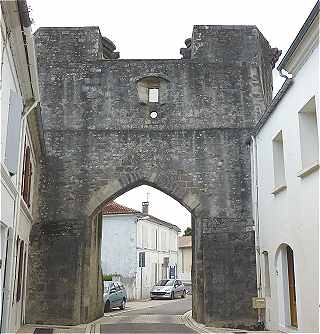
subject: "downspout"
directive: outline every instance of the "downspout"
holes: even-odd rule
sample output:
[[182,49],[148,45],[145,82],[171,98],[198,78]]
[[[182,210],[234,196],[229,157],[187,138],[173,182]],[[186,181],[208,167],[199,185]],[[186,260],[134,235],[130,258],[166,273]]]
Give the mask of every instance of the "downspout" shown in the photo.
[[[252,147],[253,169],[252,175],[253,177],[254,197],[254,212],[255,234],[256,247],[257,259],[257,288],[258,298],[262,297],[262,284],[261,261],[260,238],[260,234],[259,211],[259,204],[258,200],[259,200],[258,174],[257,151],[257,146],[255,137],[251,135]],[[258,327],[263,326],[263,321],[260,308],[258,311]]]
[[[287,80],[290,78],[290,76],[289,78],[287,74],[286,76],[286,74],[282,72],[283,69],[279,70],[278,72],[280,76],[281,77],[286,79]],[[291,76],[292,79],[292,74]]]
[[36,57],[35,49],[35,45],[32,32],[31,26],[28,27],[24,27],[23,31],[25,36],[26,48],[26,52],[28,56],[28,65],[29,69],[30,81],[35,84],[34,85],[32,84],[32,88],[33,94],[35,101],[39,101],[40,99],[38,76]]
[[136,217],[135,221],[136,229],[136,234],[135,232],[136,237],[136,241],[135,243],[136,247],[135,258],[136,263],[135,268],[135,285],[134,298],[137,299],[138,299],[138,289],[137,285],[138,271],[138,260],[137,262],[138,256],[138,227],[139,217]]
[[254,219],[256,230],[256,250],[259,256],[258,257],[258,297],[261,297],[262,284],[261,283],[261,270],[260,249],[260,235],[259,214],[258,193],[258,178],[257,157],[257,149],[256,140],[254,136],[252,136],[251,135],[253,155],[252,153],[253,159],[253,171],[254,193],[255,199],[254,204],[255,210]]
[[34,101],[30,107],[25,107],[25,109],[23,113],[22,114],[22,120],[26,119],[28,115],[31,111],[35,109],[39,102],[37,99],[36,101]]
[[40,101],[39,87],[37,69],[36,61],[35,48],[34,41],[33,41],[31,28],[30,26],[28,27],[23,27],[23,31],[25,43],[25,50],[27,57],[28,68],[31,86],[32,91],[33,95],[33,102],[30,107],[26,107],[24,112],[22,115],[23,119],[27,118],[28,114],[35,108]]

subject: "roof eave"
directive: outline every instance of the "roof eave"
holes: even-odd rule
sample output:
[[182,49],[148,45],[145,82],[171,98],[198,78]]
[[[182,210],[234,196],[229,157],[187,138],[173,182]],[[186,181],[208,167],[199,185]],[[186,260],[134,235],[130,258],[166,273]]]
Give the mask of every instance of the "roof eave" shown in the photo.
[[280,73],[283,69],[286,69],[286,67],[290,59],[303,39],[308,30],[317,16],[319,12],[319,1],[317,1],[311,12],[294,40],[286,53],[277,67],[277,69]]
[[273,113],[276,108],[276,107],[285,95],[288,90],[292,85],[294,81],[292,78],[287,78],[276,95],[273,99],[271,103],[261,117],[258,122],[256,126],[254,131],[254,135],[257,135],[261,129]]

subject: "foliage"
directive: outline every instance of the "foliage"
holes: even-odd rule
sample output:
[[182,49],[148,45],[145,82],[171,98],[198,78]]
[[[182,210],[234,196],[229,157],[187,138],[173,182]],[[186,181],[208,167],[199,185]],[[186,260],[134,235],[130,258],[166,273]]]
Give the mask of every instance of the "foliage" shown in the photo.
[[190,227],[186,227],[188,228],[184,231],[184,236],[192,236],[192,229]]
[[103,281],[112,281],[112,274],[103,274],[102,277]]

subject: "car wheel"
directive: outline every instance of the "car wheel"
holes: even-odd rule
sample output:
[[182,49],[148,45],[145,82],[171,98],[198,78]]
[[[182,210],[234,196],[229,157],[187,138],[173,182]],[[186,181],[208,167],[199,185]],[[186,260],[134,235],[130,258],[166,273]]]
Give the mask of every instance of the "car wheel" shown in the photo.
[[183,292],[181,296],[181,298],[185,298],[186,296],[186,291],[184,289]]
[[175,298],[174,293],[173,291],[171,294],[171,299],[173,300]]
[[110,302],[108,299],[105,304],[104,310],[105,314],[106,312],[110,312],[111,311]]
[[122,299],[121,304],[119,308],[121,309],[119,310],[124,310],[126,305],[126,300],[124,297],[123,300]]

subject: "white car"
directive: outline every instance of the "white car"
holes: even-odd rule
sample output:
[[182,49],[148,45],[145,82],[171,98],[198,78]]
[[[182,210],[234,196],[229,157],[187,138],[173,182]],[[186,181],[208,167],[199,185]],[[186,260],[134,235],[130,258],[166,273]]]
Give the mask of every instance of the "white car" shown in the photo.
[[173,299],[178,297],[185,298],[187,293],[184,284],[180,281],[182,280],[170,279],[163,279],[165,280],[160,280],[152,289],[150,292],[150,298],[153,299],[159,298],[160,299],[164,298],[167,299]]

